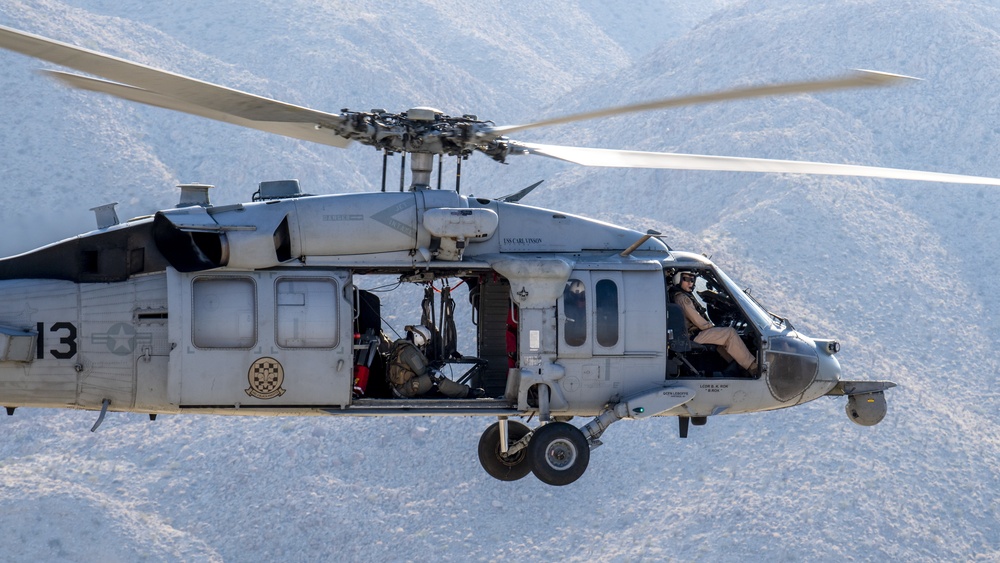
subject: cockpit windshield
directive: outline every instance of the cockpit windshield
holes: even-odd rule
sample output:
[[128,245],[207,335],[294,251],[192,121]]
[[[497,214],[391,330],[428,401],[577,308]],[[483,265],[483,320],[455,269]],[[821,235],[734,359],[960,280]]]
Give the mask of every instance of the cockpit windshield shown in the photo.
[[753,297],[739,288],[741,287],[720,269],[716,267],[715,273],[721,283],[726,286],[727,291],[739,302],[745,312],[756,325],[763,327],[773,325],[779,326],[783,324],[787,326],[787,320],[770,312]]

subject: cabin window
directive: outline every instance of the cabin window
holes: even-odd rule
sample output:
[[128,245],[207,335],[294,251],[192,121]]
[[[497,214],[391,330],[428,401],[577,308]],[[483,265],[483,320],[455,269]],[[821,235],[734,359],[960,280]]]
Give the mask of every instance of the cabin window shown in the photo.
[[192,337],[194,345],[200,348],[251,348],[257,341],[256,329],[257,324],[256,313],[255,284],[250,278],[207,277],[195,279],[193,285]]
[[333,280],[319,279],[280,279],[276,285],[276,343],[280,346],[288,348],[333,348],[338,342],[337,322],[337,286]]
[[567,282],[563,295],[564,325],[564,337],[567,344],[571,346],[581,346],[586,342],[587,328],[586,303],[586,291],[585,284],[580,280],[570,278]]
[[619,335],[619,304],[617,284],[611,280],[605,279],[597,282],[595,286],[595,309],[596,315],[595,328],[597,344],[604,347],[613,347],[618,343]]

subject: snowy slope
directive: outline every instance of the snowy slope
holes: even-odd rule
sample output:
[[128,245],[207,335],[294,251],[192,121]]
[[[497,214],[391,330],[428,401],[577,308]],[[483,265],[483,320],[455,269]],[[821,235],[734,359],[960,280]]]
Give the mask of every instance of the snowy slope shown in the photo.
[[[651,171],[590,171],[528,157],[503,166],[470,160],[462,183],[477,194],[497,196],[546,178],[527,201],[668,233],[672,246],[705,252],[806,333],[839,338],[847,377],[895,380],[887,420],[870,429],[848,423],[841,400],[825,399],[788,411],[713,419],[680,441],[672,418],[611,426],[582,480],[561,489],[529,478],[512,484],[493,480],[480,469],[474,450],[488,419],[268,419],[110,415],[97,434],[87,432],[96,415],[23,409],[3,421],[0,458],[0,561],[263,560],[421,561],[428,560],[825,560],[922,561],[1000,559],[1000,396],[997,392],[1000,304],[996,275],[998,190],[896,182]],[[996,175],[999,11],[990,3],[760,1],[748,3],[638,3],[635,12],[615,12],[591,2],[560,2],[558,20],[509,3],[460,8],[445,3],[221,2],[186,9],[136,2],[37,0],[0,4],[0,23],[118,54],[223,84],[321,109],[432,106],[510,123],[582,109],[765,81],[810,78],[864,67],[919,76],[925,81],[888,91],[839,93],[690,108],[526,134],[524,140],[639,149],[823,160]],[[217,183],[216,202],[244,200],[259,180],[298,176],[316,194],[369,189],[378,181],[375,150],[316,147],[63,89],[30,72],[38,63],[0,52],[0,149],[9,198],[0,219],[23,230],[1,242],[11,252],[92,228],[91,206],[118,200],[123,217],[174,204],[179,181]]]

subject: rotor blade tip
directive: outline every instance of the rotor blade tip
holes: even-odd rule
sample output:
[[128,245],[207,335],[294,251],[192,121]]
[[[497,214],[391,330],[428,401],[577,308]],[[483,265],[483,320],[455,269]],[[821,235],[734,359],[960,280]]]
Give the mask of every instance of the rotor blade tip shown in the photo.
[[921,78],[905,75],[871,70],[867,69],[855,69],[862,76],[871,81],[872,84],[888,84],[907,81],[922,81]]

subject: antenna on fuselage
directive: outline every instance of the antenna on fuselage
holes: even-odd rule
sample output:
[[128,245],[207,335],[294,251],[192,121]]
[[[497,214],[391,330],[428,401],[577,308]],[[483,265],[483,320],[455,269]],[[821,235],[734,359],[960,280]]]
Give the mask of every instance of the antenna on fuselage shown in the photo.
[[626,249],[620,253],[620,257],[625,257],[629,256],[632,252],[638,248],[647,241],[654,236],[658,236],[662,234],[658,231],[652,230],[648,230],[647,233],[631,245]]

